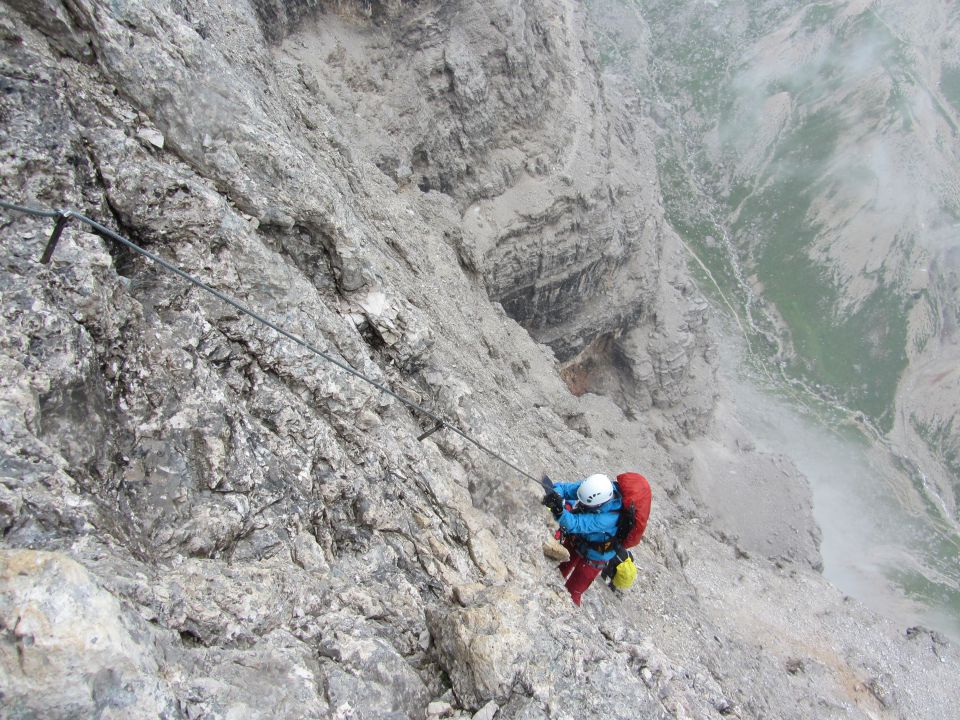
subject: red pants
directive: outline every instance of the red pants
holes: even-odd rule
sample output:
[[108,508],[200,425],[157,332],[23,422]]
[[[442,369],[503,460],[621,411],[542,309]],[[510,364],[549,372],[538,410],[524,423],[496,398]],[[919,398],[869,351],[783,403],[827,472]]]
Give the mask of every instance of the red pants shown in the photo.
[[570,560],[559,565],[559,569],[564,578],[566,578],[565,586],[569,592],[575,605],[580,606],[582,595],[601,572],[606,563],[601,560],[598,568],[597,561],[591,561],[581,556],[571,547],[567,546],[571,556]]

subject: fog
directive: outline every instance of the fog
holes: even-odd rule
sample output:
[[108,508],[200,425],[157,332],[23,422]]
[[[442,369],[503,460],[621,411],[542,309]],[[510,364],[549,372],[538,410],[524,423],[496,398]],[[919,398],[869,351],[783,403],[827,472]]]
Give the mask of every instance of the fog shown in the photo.
[[[727,87],[731,110],[718,115],[720,142],[744,159],[757,174],[747,180],[756,188],[801,186],[810,203],[801,227],[783,225],[775,232],[813,235],[806,252],[840,292],[831,310],[835,318],[851,315],[881,286],[905,294],[919,287],[931,293],[926,300],[941,313],[955,302],[942,288],[927,287],[918,274],[960,246],[958,223],[957,115],[937,89],[944,45],[918,31],[948,34],[946,24],[936,22],[940,8],[913,8],[910,24],[891,22],[884,12],[904,3],[879,4],[868,10],[861,3],[831,3],[825,21],[813,22],[806,6],[775,30],[761,37],[735,63]],[[789,455],[812,484],[815,517],[822,529],[825,576],[844,591],[893,618],[934,627],[960,640],[960,572],[956,560],[960,544],[956,521],[920,470],[919,457],[927,452],[905,422],[897,433],[907,455],[918,453],[916,460],[893,453],[887,437],[870,443],[828,430],[827,418],[806,414],[745,381],[739,392],[745,422],[769,449]],[[925,395],[910,396],[901,391],[895,401],[900,417],[945,418],[956,411],[951,402],[925,389]],[[944,342],[929,345],[923,360],[933,372],[945,372],[959,361],[957,349]],[[939,325],[913,329],[914,353]],[[786,97],[787,116],[770,116],[770,97]],[[894,354],[899,348],[887,347],[876,350]],[[911,388],[927,387],[929,382],[913,382]]]
[[[912,241],[932,254],[960,244],[958,234],[943,231],[953,226],[957,213],[958,177],[954,152],[945,152],[945,145],[954,144],[959,123],[956,112],[938,93],[938,61],[923,55],[897,34],[908,29],[889,24],[882,9],[844,16],[855,3],[834,3],[838,17],[818,27],[805,20],[807,10],[797,12],[782,28],[762,38],[735,61],[726,88],[732,109],[719,120],[719,141],[742,157],[760,154],[770,160],[785,143],[794,140],[803,148],[802,123],[817,113],[825,113],[832,125],[830,133],[811,142],[808,155],[820,153],[826,143],[830,154],[819,163],[779,163],[771,169],[781,180],[792,178],[806,182],[820,196],[808,221],[844,227],[846,234],[861,242],[878,235],[884,242],[886,258],[904,238],[911,240],[899,252],[908,252]],[[789,96],[790,118],[781,134],[762,131],[769,118],[767,101],[783,91]],[[758,148],[758,138],[769,137],[775,144]]]
[[821,551],[824,563],[824,576],[842,591],[898,622],[936,628],[960,643],[960,568],[956,562],[960,539],[955,527],[932,515],[929,505],[889,452],[854,437],[830,429],[823,417],[761,388],[756,381],[741,376],[735,389],[739,417],[756,438],[758,450],[787,455],[808,480],[812,489],[814,516],[822,532]]
[[[949,495],[960,483],[949,462],[950,452],[960,458],[960,349],[952,335],[959,303],[956,256],[960,243],[960,116],[940,84],[948,68],[960,68],[960,16],[951,3],[917,3],[911,0],[805,2],[784,0],[762,3],[652,0],[637,4],[650,28],[661,103],[674,112],[660,115],[672,143],[662,143],[663,167],[688,167],[686,183],[664,174],[665,204],[689,249],[719,283],[713,288],[742,318],[757,317],[759,326],[776,328],[769,343],[752,323],[745,323],[753,348],[772,347],[759,372],[732,358],[730,366],[743,370],[735,393],[742,422],[756,435],[758,447],[789,456],[811,483],[826,576],[843,591],[898,621],[934,627],[960,640],[960,535]],[[703,225],[731,240],[717,247],[697,235]],[[856,419],[864,433],[831,425]]]

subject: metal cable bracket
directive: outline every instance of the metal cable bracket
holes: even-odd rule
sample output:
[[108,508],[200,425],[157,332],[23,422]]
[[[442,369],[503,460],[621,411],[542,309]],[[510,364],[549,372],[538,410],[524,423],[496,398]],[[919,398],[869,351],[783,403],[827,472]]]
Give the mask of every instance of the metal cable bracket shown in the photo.
[[417,440],[422,441],[431,435],[440,430],[444,427],[441,422],[437,422],[434,427],[430,429],[418,436]]
[[64,229],[73,217],[71,211],[65,212],[58,212],[55,226],[51,234],[43,254],[40,260],[41,264],[47,265],[50,261]]

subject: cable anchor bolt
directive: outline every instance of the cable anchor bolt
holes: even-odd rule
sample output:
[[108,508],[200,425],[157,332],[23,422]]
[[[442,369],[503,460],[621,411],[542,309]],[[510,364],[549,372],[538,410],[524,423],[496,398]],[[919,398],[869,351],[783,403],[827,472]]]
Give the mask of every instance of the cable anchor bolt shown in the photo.
[[73,215],[71,211],[61,212],[57,212],[57,220],[40,261],[44,265],[49,264],[63,231],[69,222],[73,219]]
[[421,434],[417,439],[418,441],[422,441],[439,430],[443,429],[444,425],[443,421],[437,421],[434,427]]

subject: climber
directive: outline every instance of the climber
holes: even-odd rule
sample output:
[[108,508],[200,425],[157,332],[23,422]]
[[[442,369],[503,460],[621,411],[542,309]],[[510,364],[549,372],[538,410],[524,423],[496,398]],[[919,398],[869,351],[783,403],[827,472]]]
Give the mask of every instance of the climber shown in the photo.
[[608,476],[594,473],[581,482],[552,484],[545,475],[543,483],[547,491],[541,503],[550,509],[559,524],[564,546],[570,553],[570,560],[559,565],[560,572],[566,580],[565,585],[574,603],[579,607],[582,595],[615,555],[617,546],[616,539],[622,502],[618,489]]

